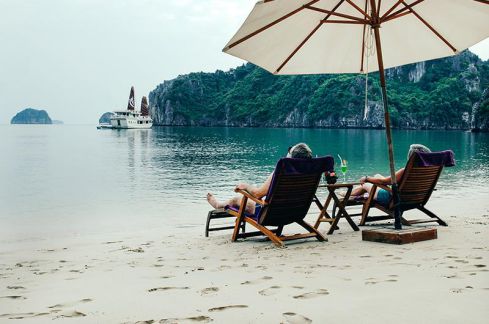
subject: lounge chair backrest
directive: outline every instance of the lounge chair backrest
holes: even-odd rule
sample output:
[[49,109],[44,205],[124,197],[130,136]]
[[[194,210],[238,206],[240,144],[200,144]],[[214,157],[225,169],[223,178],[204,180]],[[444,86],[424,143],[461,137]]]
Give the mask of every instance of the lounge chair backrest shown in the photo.
[[[419,205],[424,206],[428,201],[436,185],[444,166],[452,166],[455,164],[452,151],[440,151],[442,152],[422,153],[415,152],[408,161],[401,179],[399,183],[399,190],[401,209],[409,209]],[[391,202],[390,207],[393,208],[393,202]]]
[[278,161],[270,187],[265,201],[268,203],[261,211],[258,217],[258,221],[261,225],[268,226],[277,226],[286,225],[304,219],[312,202],[322,175],[326,171],[332,171],[334,166],[334,159],[330,156],[320,158],[304,159],[284,158]]

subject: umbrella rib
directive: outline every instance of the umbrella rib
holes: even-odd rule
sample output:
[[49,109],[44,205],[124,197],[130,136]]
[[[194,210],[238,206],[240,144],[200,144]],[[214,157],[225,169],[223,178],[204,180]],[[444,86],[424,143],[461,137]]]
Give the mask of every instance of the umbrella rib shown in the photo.
[[381,18],[381,22],[388,21],[386,20],[391,20],[391,18],[405,12],[409,12],[412,7],[413,7],[424,1],[425,0],[418,0],[408,5],[409,4],[406,4],[404,0],[401,0],[401,2],[405,7],[395,12],[388,16],[385,15]]
[[276,69],[275,74],[279,73],[280,71],[290,60],[300,49],[316,32],[322,25],[322,20],[308,35],[299,45],[299,46],[294,49],[294,50],[280,66]]
[[296,9],[281,17],[251,33],[239,39],[228,46],[224,49],[224,51],[234,47],[254,36],[264,31],[286,19],[305,9],[305,7],[313,4],[321,0],[313,0],[308,3]]
[[321,23],[326,24],[334,23],[337,24],[355,24],[364,25],[367,23],[359,21],[345,20],[333,20],[329,19],[331,20],[322,20]]
[[384,18],[388,15],[396,8],[400,5],[403,0],[398,0],[390,9],[386,11],[382,17],[381,18],[380,17],[381,21],[385,19]]
[[[415,11],[410,7],[407,9],[414,15],[426,26],[439,38],[454,52],[458,52],[456,48],[449,42],[434,28],[427,22]],[[403,5],[407,6],[407,5],[403,0]]]
[[384,23],[385,23],[391,20],[396,19],[409,14],[413,14],[409,11],[405,11],[405,12],[400,13],[396,15],[391,15],[381,22]]
[[[314,34],[322,25],[324,20],[327,20],[331,15],[331,13],[328,13],[326,17],[321,21],[319,23],[311,32],[294,50],[278,68],[276,69],[275,74],[279,73],[282,69],[290,60]],[[337,10],[337,8],[346,0],[340,0],[332,10],[332,13]]]
[[367,9],[363,10],[359,7],[353,2],[350,0],[345,0],[353,7],[365,17],[363,18],[366,18],[370,20],[371,18],[366,11],[366,10]]
[[380,19],[382,22],[385,18],[386,17],[395,9],[400,5],[403,0],[398,0],[400,1],[397,1],[395,5],[394,5],[381,16],[383,17],[380,17]]
[[[370,22],[366,20],[361,18],[349,15],[338,13],[320,8],[315,7],[311,6],[306,6],[306,8],[311,10],[320,12],[325,13],[329,15],[328,18],[331,15],[340,17],[345,18],[363,23],[367,23]],[[347,2],[349,1],[347,0],[346,0]],[[325,20],[327,19],[326,17]]]

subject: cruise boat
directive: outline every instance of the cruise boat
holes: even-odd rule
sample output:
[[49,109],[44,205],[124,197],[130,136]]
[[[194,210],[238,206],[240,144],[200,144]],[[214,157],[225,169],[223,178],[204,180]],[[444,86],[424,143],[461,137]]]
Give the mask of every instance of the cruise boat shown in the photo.
[[136,112],[135,107],[135,102],[134,87],[131,87],[130,97],[129,98],[127,110],[119,111],[114,111],[114,115],[110,119],[112,128],[117,129],[147,129],[152,127],[153,122],[149,114],[149,107],[147,99],[144,95],[141,104],[141,110]]

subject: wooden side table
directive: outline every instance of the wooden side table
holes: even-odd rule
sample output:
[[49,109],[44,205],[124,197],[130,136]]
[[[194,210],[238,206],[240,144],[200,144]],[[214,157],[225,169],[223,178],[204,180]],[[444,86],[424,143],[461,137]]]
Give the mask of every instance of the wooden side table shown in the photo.
[[[318,228],[321,222],[327,222],[331,224],[329,231],[327,233],[328,235],[333,234],[334,230],[338,229],[338,223],[342,216],[344,217],[355,231],[359,231],[358,227],[351,218],[346,209],[347,203],[349,200],[354,185],[359,185],[359,183],[342,183],[338,184],[324,185],[319,185],[319,187],[326,187],[329,193],[323,206],[321,204],[316,196],[315,201],[320,210],[320,213],[316,222],[313,228]],[[326,211],[330,204],[332,200],[338,210],[337,213],[332,216]],[[343,188],[346,188],[346,194],[342,199],[338,198],[336,191]]]

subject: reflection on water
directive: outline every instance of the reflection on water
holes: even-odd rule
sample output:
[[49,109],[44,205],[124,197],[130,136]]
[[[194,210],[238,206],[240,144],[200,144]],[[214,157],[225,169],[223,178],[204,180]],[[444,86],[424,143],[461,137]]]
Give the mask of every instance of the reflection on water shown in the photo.
[[[388,174],[387,148],[384,131],[378,130],[278,129],[161,127],[145,130],[97,130],[91,126],[10,126],[0,126],[0,177],[2,184],[0,191],[0,221],[8,220],[11,225],[24,219],[42,219],[48,222],[107,225],[132,226],[136,223],[144,225],[149,216],[179,227],[188,224],[201,224],[202,208],[206,207],[205,194],[209,191],[223,197],[230,195],[235,184],[241,182],[261,183],[273,169],[277,159],[285,155],[288,147],[298,142],[307,142],[317,155],[333,154],[338,164],[337,153],[349,162],[347,179],[353,181],[366,174],[380,173]],[[451,149],[455,152],[457,166],[445,170],[440,180],[441,188],[456,189],[486,183],[489,179],[489,135],[458,132],[432,131],[394,131],[393,136],[397,169],[405,164],[407,151],[411,143],[423,143],[434,150]]]

